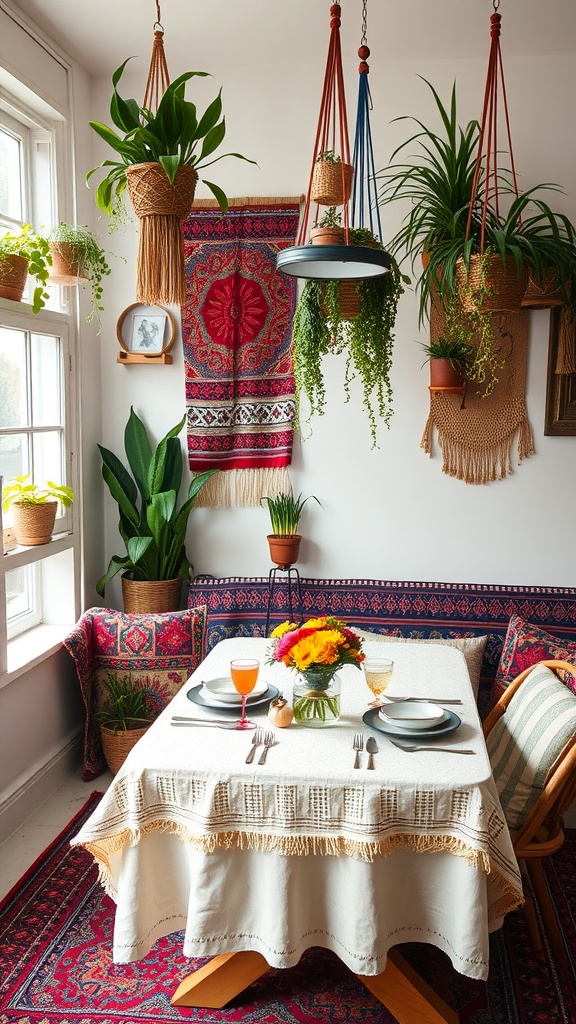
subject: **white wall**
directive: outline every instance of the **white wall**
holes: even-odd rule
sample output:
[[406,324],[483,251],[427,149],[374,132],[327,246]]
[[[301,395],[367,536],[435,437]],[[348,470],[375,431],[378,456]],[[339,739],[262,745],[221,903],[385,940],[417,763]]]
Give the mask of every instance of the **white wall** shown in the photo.
[[[378,450],[371,450],[369,431],[357,388],[349,405],[343,404],[343,359],[329,356],[324,362],[328,400],[326,415],[313,418],[311,437],[296,436],[291,477],[295,491],[318,496],[323,509],[309,502],[302,523],[301,574],[316,577],[369,577],[389,579],[567,586],[574,584],[573,514],[575,439],[543,437],[548,331],[548,311],[532,312],[528,363],[527,406],[537,451],[506,480],[482,486],[467,485],[442,474],[440,453],[430,460],[419,447],[428,409],[427,368],[422,366],[415,296],[411,291],[402,297],[398,318],[392,379],[395,410],[390,430],[380,429]],[[216,165],[212,175],[231,195],[294,195],[306,190],[318,109],[321,67],[296,62],[292,74],[275,74],[271,56],[264,53],[258,65],[218,64],[218,48],[212,49],[209,63],[217,85],[222,85],[228,127],[227,146],[258,160],[258,169],[232,160]],[[511,57],[505,67],[515,156],[523,188],[541,181],[559,181],[568,193],[553,198],[553,205],[576,219],[573,167],[576,154],[571,101],[576,85],[576,64],[573,55]],[[106,325],[101,342],[103,393],[103,442],[120,454],[123,427],[132,403],[158,437],[176,421],[185,407],[181,339],[176,342],[172,367],[129,367],[116,365],[115,319],[134,298],[135,234],[114,242],[129,263],[117,266],[106,291]],[[418,76],[430,79],[445,101],[456,78],[460,121],[480,116],[487,60],[435,60],[431,58],[372,66],[370,78],[374,104],[372,120],[377,166],[383,166],[411,126],[390,121],[407,113],[431,123],[436,116],[430,92]],[[267,546],[268,518],[265,509],[196,509],[190,518],[190,554],[196,571],[222,575],[265,575],[270,567]],[[115,506],[106,498],[106,559],[121,548],[117,538]],[[95,82],[93,109],[105,121],[109,99],[109,78]],[[399,207],[383,210],[384,232],[389,237],[397,227],[403,211]],[[353,121],[357,86],[355,63],[348,74],[348,107]],[[140,96],[144,84],[132,78],[124,94]],[[106,600],[120,607],[119,589],[111,585]],[[209,98],[211,88],[202,82],[190,94]],[[107,154],[98,147],[98,160]]]

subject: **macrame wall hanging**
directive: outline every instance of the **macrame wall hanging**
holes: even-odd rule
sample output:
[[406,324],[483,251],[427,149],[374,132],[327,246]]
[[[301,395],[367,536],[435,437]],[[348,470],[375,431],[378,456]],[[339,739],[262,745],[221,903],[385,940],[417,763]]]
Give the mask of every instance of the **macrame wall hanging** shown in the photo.
[[[135,164],[127,168],[127,189],[136,215],[140,221],[137,263],[136,296],[138,301],[150,305],[169,303],[182,305],[186,298],[186,288],[183,253],[182,222],[191,210],[198,178],[196,170],[191,166],[179,166],[173,182],[170,181],[162,165],[156,162]],[[170,82],[164,49],[164,31],[160,18],[160,5],[156,2],[157,19],[155,23],[152,53],[143,107],[155,113]]]

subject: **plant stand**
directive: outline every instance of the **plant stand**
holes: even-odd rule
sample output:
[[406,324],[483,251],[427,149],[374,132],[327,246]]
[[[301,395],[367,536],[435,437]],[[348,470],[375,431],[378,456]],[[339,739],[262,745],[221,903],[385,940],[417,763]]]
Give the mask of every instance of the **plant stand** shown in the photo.
[[297,599],[297,609],[300,622],[303,618],[303,606],[301,588],[301,582],[299,572],[295,566],[291,565],[284,569],[275,566],[270,570],[268,578],[268,594],[267,611],[265,635],[269,636],[269,629],[271,612],[273,605],[274,592],[277,584],[277,574],[280,572],[287,574],[288,606],[289,616],[290,622],[294,621],[293,610],[293,590],[294,586]]

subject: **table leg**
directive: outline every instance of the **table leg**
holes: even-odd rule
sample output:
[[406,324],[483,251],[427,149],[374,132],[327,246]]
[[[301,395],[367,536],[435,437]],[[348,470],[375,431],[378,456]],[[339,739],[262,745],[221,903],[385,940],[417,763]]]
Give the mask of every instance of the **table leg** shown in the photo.
[[240,951],[233,953],[218,955],[183,980],[171,999],[171,1004],[178,1006],[189,1006],[221,1009],[231,1000],[270,969],[270,965],[260,953],[253,951]]
[[395,948],[388,952],[386,969],[380,974],[375,976],[356,975],[359,979],[392,1014],[400,1024],[459,1024],[459,1014],[447,1005],[408,963]]

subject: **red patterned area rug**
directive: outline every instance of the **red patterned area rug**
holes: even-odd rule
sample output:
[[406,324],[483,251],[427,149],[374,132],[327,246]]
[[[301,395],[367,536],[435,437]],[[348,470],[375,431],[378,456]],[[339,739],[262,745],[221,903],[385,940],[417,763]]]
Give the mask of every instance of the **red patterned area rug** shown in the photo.
[[[0,1024],[141,1024],[182,1020],[257,1024],[394,1024],[394,1019],[334,954],[322,949],[309,950],[297,966],[289,970],[271,970],[222,1010],[171,1007],[170,996],[183,976],[202,960],[191,961],[180,954],[181,934],[160,940],[146,959],[130,965],[112,965],[110,956],[114,903],[101,891],[92,857],[80,848],[70,849],[69,841],[100,800],[100,794],[93,794],[84,808],[0,904]],[[459,1011],[462,1024],[572,1024],[576,1019],[576,986],[575,982],[576,832],[572,831],[548,872],[549,884],[564,930],[572,968],[569,976],[559,977],[550,957],[540,962],[530,951],[522,913],[509,914],[504,930],[493,936],[489,985],[468,982],[453,971],[447,958],[429,946],[404,946],[401,951],[432,981],[439,993]]]

